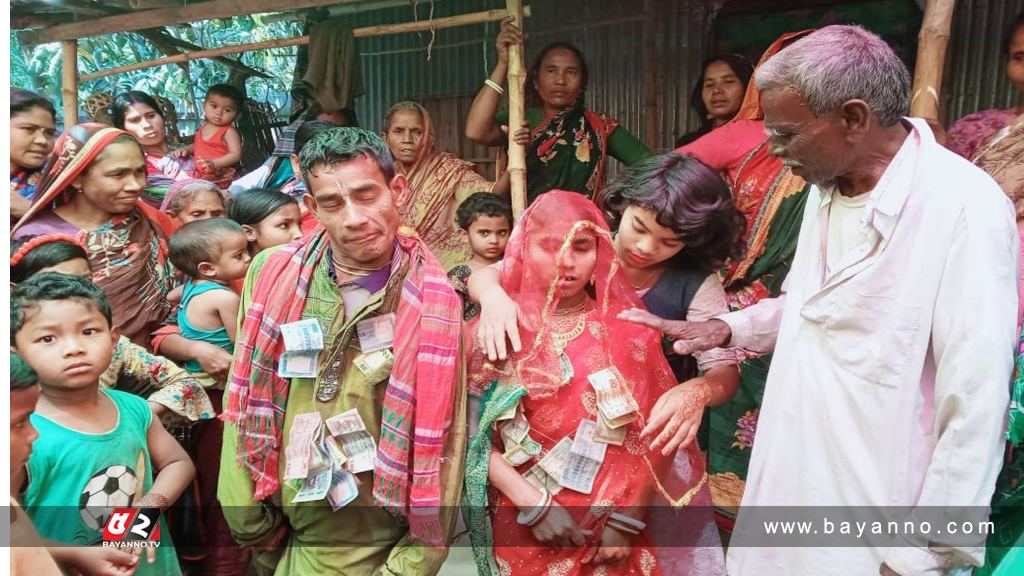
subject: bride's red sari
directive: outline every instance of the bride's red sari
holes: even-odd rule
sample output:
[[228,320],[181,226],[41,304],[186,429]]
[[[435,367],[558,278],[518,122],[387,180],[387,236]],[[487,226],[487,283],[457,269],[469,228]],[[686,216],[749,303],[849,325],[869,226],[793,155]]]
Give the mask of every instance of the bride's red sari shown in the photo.
[[[660,574],[647,529],[632,537],[632,550],[625,562],[597,567],[581,563],[599,541],[611,514],[618,512],[643,521],[650,499],[657,493],[683,506],[704,484],[706,475],[680,494],[668,495],[659,478],[664,478],[671,459],[649,451],[639,435],[654,404],[663,392],[676,384],[655,331],[617,319],[618,312],[643,305],[620,273],[609,229],[596,205],[577,193],[554,191],[541,195],[524,214],[507,246],[501,277],[502,288],[519,304],[524,351],[500,365],[488,364],[482,354],[474,353],[470,374],[471,388],[484,399],[479,430],[471,444],[466,482],[477,563],[486,562],[490,546],[500,574]],[[507,448],[493,428],[500,415],[520,404],[530,426],[528,437],[540,445],[540,452],[515,469],[525,476],[561,439],[575,437],[581,420],[599,421],[598,396],[587,377],[613,367],[637,405],[636,420],[626,426],[622,445],[608,444],[589,494],[562,487],[553,500],[568,511],[582,529],[593,531],[586,546],[577,548],[550,547],[536,540],[530,529],[517,523],[518,510],[504,494],[482,489],[490,457],[500,458]],[[566,250],[579,249],[580,243],[597,249],[596,266],[586,306],[566,314],[555,310],[561,295],[553,279],[562,275],[557,264]],[[478,512],[488,505],[493,541]],[[691,460],[704,471],[695,448]]]

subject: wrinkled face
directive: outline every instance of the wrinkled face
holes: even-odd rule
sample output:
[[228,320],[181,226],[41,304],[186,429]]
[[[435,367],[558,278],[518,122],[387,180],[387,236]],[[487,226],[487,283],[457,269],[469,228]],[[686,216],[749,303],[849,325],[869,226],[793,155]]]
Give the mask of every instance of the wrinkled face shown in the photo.
[[663,264],[681,251],[685,244],[672,229],[663,226],[658,223],[654,212],[639,206],[629,206],[624,210],[616,239],[620,258],[631,267],[641,269]]
[[538,272],[538,282],[544,287],[556,282],[561,299],[570,299],[580,294],[590,282],[594,274],[597,258],[597,238],[592,232],[582,231],[577,234],[559,261],[558,254],[566,238],[557,234],[542,235],[530,244],[529,251],[529,259],[534,262]]
[[251,257],[248,250],[248,243],[244,234],[238,233],[229,235],[219,240],[220,254],[217,260],[208,265],[204,263],[200,265],[200,271],[207,274],[210,278],[225,282],[229,282],[245,277],[251,261]]
[[730,120],[735,116],[741,106],[745,91],[745,87],[729,65],[722,61],[715,61],[710,64],[705,71],[703,81],[702,98],[710,116],[716,120],[723,122]]
[[26,319],[21,329],[16,333],[14,344],[17,351],[37,372],[41,386],[69,390],[94,386],[109,365],[120,329],[110,327],[105,317],[92,303],[74,299],[38,301],[33,307],[26,310]]
[[836,111],[830,112],[820,119],[816,118],[800,95],[783,88],[772,88],[762,93],[761,102],[764,113],[764,125],[769,137],[769,151],[792,169],[793,173],[813,184],[830,184],[836,177],[845,173],[850,155],[841,121]]
[[564,48],[556,48],[549,51],[543,58],[537,71],[534,86],[541,100],[550,108],[563,109],[572,106],[583,91],[583,80],[582,65],[572,51]]
[[73,258],[50,267],[46,267],[39,270],[37,274],[45,272],[55,272],[87,279],[91,279],[92,275],[91,268],[88,261],[82,258]]
[[489,261],[496,261],[501,258],[506,247],[511,229],[508,219],[504,216],[482,216],[476,218],[470,225],[466,232],[471,250],[475,254]]
[[43,165],[48,154],[53,150],[57,135],[53,116],[49,111],[37,106],[11,116],[10,134],[11,146],[10,154],[12,169],[22,168],[31,170],[39,168]]
[[191,199],[185,202],[181,209],[175,217],[183,225],[196,220],[200,220],[224,217],[225,213],[224,199],[219,193],[209,190],[200,190],[192,195]]
[[164,118],[153,108],[143,103],[134,103],[125,111],[124,130],[133,135],[139,143],[146,147],[161,145],[166,139]]
[[204,118],[209,122],[217,126],[223,126],[230,125],[237,117],[240,111],[236,102],[232,99],[216,94],[209,94],[203,104]]
[[308,210],[312,212],[331,237],[332,245],[343,259],[353,264],[368,267],[380,267],[390,261],[396,232],[401,224],[398,208],[406,201],[409,191],[405,176],[397,175],[388,183],[375,160],[367,156],[361,156],[329,165],[316,164],[306,178],[308,191],[302,198]]
[[1011,41],[1007,66],[1007,75],[1019,92],[1024,93],[1024,26],[1020,26],[1016,31]]
[[250,245],[250,252],[256,253],[270,247],[290,243],[301,238],[302,234],[300,225],[301,219],[300,209],[298,203],[289,203],[270,214],[254,226],[243,226]]
[[70,185],[77,190],[83,199],[98,209],[111,215],[125,214],[133,209],[146,184],[146,168],[144,156],[138,145],[134,142],[119,141],[108,145],[80,177]]
[[402,166],[408,168],[414,163],[424,134],[424,124],[422,116],[418,111],[410,110],[399,110],[392,114],[385,138],[386,142],[394,157]]
[[10,391],[10,461],[12,482],[11,486],[12,492],[19,490],[20,480],[24,466],[27,462],[32,450],[32,444],[38,437],[38,433],[30,421],[30,416],[35,409],[40,393],[39,385],[33,385],[29,387]]

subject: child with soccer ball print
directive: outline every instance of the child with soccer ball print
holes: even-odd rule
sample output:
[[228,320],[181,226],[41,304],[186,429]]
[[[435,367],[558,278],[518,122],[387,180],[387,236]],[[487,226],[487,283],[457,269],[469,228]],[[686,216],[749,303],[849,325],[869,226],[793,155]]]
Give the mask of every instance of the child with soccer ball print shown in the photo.
[[[195,470],[186,453],[152,414],[144,398],[99,387],[99,377],[108,368],[120,330],[111,324],[111,310],[102,290],[88,280],[57,273],[41,273],[16,286],[11,293],[11,339],[15,350],[37,373],[41,394],[30,423],[40,432],[27,463],[28,481],[23,502],[41,537],[65,544],[89,546],[100,542],[104,527],[114,507],[129,506],[165,509],[177,499],[193,478]],[[166,526],[160,526],[160,548],[147,548],[147,561],[139,563],[137,574],[174,575],[182,574]]]

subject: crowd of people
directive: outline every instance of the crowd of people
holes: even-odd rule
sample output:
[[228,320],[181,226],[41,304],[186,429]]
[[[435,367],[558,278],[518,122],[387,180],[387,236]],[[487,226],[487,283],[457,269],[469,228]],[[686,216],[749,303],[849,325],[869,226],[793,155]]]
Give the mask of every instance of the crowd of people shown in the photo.
[[[161,108],[151,95],[133,90],[114,98],[112,124],[78,123],[57,134],[53,103],[26,90],[11,87],[11,402],[12,570],[13,574],[436,574],[454,545],[471,546],[479,574],[848,575],[1017,574],[1024,570],[1024,341],[1021,337],[1021,246],[1024,242],[1024,106],[970,114],[944,132],[909,116],[910,74],[891,46],[859,26],[838,25],[784,34],[753,64],[737,54],[707,58],[691,102],[702,123],[667,153],[654,153],[609,116],[587,108],[588,65],[578,48],[559,41],[542,49],[528,71],[526,123],[510,127],[502,103],[510,47],[524,41],[513,21],[505,20],[497,37],[498,61],[467,113],[465,137],[489,146],[526,146],[528,207],[514,218],[506,173],[489,182],[471,164],[435,148],[435,126],[423,105],[405,100],[387,111],[381,135],[355,126],[354,114],[315,106],[286,128],[266,164],[240,175],[242,94],[229,84],[209,86],[193,145],[170,146]],[[831,517],[831,521],[973,525],[957,534],[891,531],[861,540],[777,538],[766,525],[795,517],[799,509]],[[116,507],[158,512],[160,547],[126,549],[99,545]],[[1021,14],[1007,33],[1004,52],[1009,80],[1024,95],[1024,18]],[[609,156],[628,166],[621,177],[605,182]]]

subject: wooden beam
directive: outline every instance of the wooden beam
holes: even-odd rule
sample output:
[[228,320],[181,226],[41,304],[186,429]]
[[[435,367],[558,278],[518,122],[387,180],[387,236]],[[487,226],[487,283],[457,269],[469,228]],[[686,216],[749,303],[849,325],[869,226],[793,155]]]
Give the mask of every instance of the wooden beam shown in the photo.
[[940,93],[947,46],[949,41],[952,18],[956,0],[928,0],[925,10],[919,37],[918,51],[915,68],[910,111],[910,116],[932,119],[938,119],[940,104]]
[[[302,36],[294,38],[281,39],[196,51],[108,69],[81,76],[82,81],[92,80],[116,74],[144,69],[162,65],[173,64],[205,58],[211,58],[259,50],[308,44],[310,36]],[[354,36],[360,38],[410,32],[418,32],[502,20],[507,13],[503,10],[497,9],[437,19],[431,21],[421,21],[398,24],[379,25],[354,29]],[[530,15],[529,7],[524,7],[524,17]]]
[[[525,123],[525,74],[522,43],[508,45],[508,88],[509,118],[508,123],[510,135]],[[508,144],[508,149],[511,192],[511,203],[513,214],[517,219],[526,208],[527,196],[526,149],[522,144],[517,144],[510,136]],[[524,11],[521,0],[506,0],[507,13],[515,18],[514,24],[524,32]]]
[[62,42],[62,65],[61,84],[62,104],[64,115],[64,123],[65,129],[78,123],[78,101],[77,40],[71,39]]
[[355,2],[358,0],[214,0],[192,4],[132,12],[21,32],[17,36],[24,46],[122,32],[127,32],[162,26],[261,13],[317,7],[321,6]]

